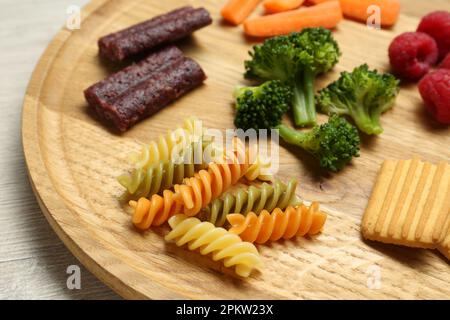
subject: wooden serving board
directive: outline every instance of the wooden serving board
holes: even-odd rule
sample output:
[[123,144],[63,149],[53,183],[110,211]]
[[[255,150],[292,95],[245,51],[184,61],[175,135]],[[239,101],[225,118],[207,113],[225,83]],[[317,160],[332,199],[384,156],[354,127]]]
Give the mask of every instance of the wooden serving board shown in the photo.
[[[298,192],[303,199],[320,201],[329,215],[324,233],[314,239],[302,238],[259,247],[266,269],[246,280],[236,278],[219,263],[162,241],[167,228],[156,228],[143,233],[136,232],[117,198],[122,190],[115,177],[130,168],[127,159],[130,152],[139,150],[141,145],[176,125],[189,115],[203,119],[205,126],[222,129],[233,128],[232,90],[235,85],[242,82],[243,62],[252,43],[242,35],[241,29],[225,25],[219,20],[219,1],[163,1],[95,0],[84,8],[82,28],[76,31],[62,29],[50,44],[34,71],[24,102],[22,135],[25,154],[33,187],[45,216],[62,240],[84,265],[109,286],[126,298],[194,298],[231,299],[388,298],[450,298],[450,269],[447,261],[438,252],[412,249],[363,241],[359,231],[360,222],[380,164],[386,158],[407,159],[417,154],[429,161],[436,162],[450,159],[450,128],[437,126],[425,113],[415,84],[403,86],[394,109],[381,117],[385,131],[380,137],[364,137],[361,156],[339,174],[323,175],[310,157],[298,149],[281,147],[279,177],[286,180],[293,176],[300,180]],[[204,85],[122,135],[115,134],[90,116],[82,91],[118,68],[98,59],[96,42],[99,37],[188,3],[206,7],[213,14],[214,24],[198,32],[191,38],[180,43],[181,49],[200,63],[209,77]],[[416,29],[418,18],[403,15],[393,30],[369,30],[362,24],[344,20],[334,33],[344,54],[335,70],[319,80],[319,87],[336,78],[341,70],[349,70],[365,62],[382,71],[388,70],[387,47],[395,34]]]

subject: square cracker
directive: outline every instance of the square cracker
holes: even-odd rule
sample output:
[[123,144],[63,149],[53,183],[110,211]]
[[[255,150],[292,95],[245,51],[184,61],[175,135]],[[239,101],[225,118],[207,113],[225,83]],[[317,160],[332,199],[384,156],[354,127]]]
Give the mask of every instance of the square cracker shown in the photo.
[[435,248],[447,238],[450,204],[450,165],[444,161],[435,166],[416,157],[410,160],[385,160],[379,173],[362,222],[362,233],[365,238],[386,243],[397,244],[413,247],[428,248]]

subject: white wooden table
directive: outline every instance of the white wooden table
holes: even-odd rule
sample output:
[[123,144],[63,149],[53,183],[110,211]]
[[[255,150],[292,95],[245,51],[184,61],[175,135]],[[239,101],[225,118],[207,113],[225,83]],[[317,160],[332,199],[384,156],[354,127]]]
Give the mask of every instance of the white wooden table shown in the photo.
[[[0,98],[0,255],[0,299],[113,299],[119,297],[80,265],[74,256],[69,252],[50,227],[41,212],[28,182],[20,138],[22,100],[31,72],[48,43],[59,28],[64,25],[68,16],[65,12],[70,5],[84,5],[88,0],[0,0]],[[70,265],[79,265],[81,269],[81,289],[68,290],[66,283],[69,275],[65,272]]]
[[[119,297],[87,271],[79,263],[65,247],[47,223],[39,208],[28,182],[20,138],[22,99],[33,68],[50,40],[60,27],[64,25],[68,17],[67,8],[71,5],[83,6],[89,0],[0,0],[0,101],[0,263],[0,299],[113,299]],[[66,284],[68,276],[67,267],[78,264],[81,269],[81,290],[69,290]],[[402,0],[403,12],[420,16],[426,12],[426,1]],[[448,0],[431,0],[436,10],[448,6]]]

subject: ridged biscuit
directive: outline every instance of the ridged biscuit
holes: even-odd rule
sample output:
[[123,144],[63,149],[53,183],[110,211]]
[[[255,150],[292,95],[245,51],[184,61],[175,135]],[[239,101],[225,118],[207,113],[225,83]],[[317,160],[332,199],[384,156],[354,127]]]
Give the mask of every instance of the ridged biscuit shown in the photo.
[[443,241],[442,241],[438,247],[438,250],[445,256],[450,260],[450,213],[447,219],[447,227],[446,225],[447,231],[446,236]]
[[450,203],[450,164],[443,162],[435,166],[416,157],[410,160],[387,160],[383,163],[367,207],[362,223],[362,234],[367,239],[413,247],[428,248],[435,248],[447,237]]

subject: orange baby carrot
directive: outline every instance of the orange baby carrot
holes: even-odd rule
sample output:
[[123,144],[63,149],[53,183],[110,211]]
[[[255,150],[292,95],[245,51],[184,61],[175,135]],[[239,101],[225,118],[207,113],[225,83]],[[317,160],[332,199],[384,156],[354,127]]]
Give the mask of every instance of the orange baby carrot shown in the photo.
[[254,10],[261,0],[229,0],[221,10],[221,14],[224,19],[230,23],[234,25],[238,25],[244,21],[252,12]]
[[342,19],[342,13],[339,1],[329,1],[315,6],[302,8],[290,11],[255,18],[244,21],[244,30],[247,35],[258,37],[266,37],[287,34],[295,31],[299,31],[307,27],[317,27],[334,28]]
[[369,7],[372,5],[374,5],[380,8],[381,22],[380,20],[381,26],[389,27],[395,24],[398,18],[400,11],[400,4],[399,0],[340,0],[342,10],[344,15],[353,19],[361,21],[366,22],[369,16],[373,14],[371,11],[367,12]]
[[314,5],[329,1],[334,1],[332,0],[308,0],[308,2],[307,0],[308,4],[314,4]]
[[301,6],[304,2],[306,0],[265,0],[263,4],[266,12],[269,13],[277,13],[286,11],[296,9]]

